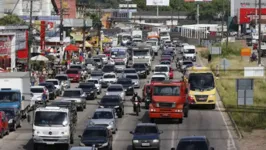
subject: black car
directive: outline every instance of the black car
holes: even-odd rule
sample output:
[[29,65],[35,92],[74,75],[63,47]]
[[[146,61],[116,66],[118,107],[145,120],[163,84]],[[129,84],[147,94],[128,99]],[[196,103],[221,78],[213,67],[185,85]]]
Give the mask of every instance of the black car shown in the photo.
[[9,130],[14,131],[16,131],[17,127],[21,127],[21,116],[22,118],[20,111],[18,109],[14,108],[0,108],[0,111],[4,111],[7,117],[8,121]]
[[106,65],[105,64],[103,68],[102,69],[103,74],[104,73],[109,73],[117,71],[116,70],[115,65],[109,64]]
[[132,79],[128,78],[118,78],[117,83],[117,84],[121,84],[125,90],[125,94],[128,95],[133,95],[134,93],[134,82],[133,84]]
[[154,123],[140,123],[136,126],[135,130],[130,132],[132,135],[133,133],[132,146],[132,150],[143,149],[154,149],[159,150],[160,148],[160,135],[162,132],[163,131],[159,131],[157,125]]
[[134,63],[132,67],[133,68],[136,70],[139,76],[139,77],[143,78],[147,78],[147,74],[148,76],[150,74],[149,69],[148,69],[146,64],[144,63]]
[[60,100],[62,101],[55,101],[49,104],[49,106],[54,106],[64,108],[68,108],[70,111],[72,116],[75,123],[77,122],[77,108],[75,102],[76,101],[64,101]]
[[209,140],[204,136],[188,136],[190,137],[185,137],[181,138],[178,144],[176,149],[174,148],[170,149],[173,150],[183,150],[187,149],[192,150],[199,150],[197,149],[204,150],[214,150],[214,148],[210,146]]
[[98,91],[94,83],[90,82],[85,82],[87,83],[80,83],[78,87],[76,88],[81,88],[86,94],[87,95],[86,99],[88,100],[89,99],[93,99],[93,100],[97,98],[97,91]]
[[119,118],[123,118],[122,117],[124,114],[124,102],[120,96],[118,95],[105,95],[105,97],[104,95],[99,103],[99,108],[114,108],[116,112],[116,114]]
[[81,138],[80,145],[80,146],[84,146],[88,147],[89,146],[93,146],[93,145],[100,150],[112,150],[112,146],[113,138],[112,134],[110,130],[103,126],[89,126],[84,130],[83,134],[79,136]]
[[45,83],[40,83],[39,86],[44,86],[48,89],[49,93],[49,96],[50,100],[54,100],[56,98],[56,94],[57,90],[53,83],[49,82],[43,82]]

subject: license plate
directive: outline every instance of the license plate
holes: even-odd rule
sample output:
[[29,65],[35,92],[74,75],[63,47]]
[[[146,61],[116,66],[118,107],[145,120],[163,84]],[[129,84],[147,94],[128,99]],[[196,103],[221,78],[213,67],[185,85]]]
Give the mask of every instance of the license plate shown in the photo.
[[162,114],[162,117],[169,117],[169,114]]
[[74,79],[70,78],[70,82],[71,81]]
[[149,144],[151,143],[142,143],[141,145],[146,147],[151,145]]
[[54,145],[54,142],[46,142],[47,145]]

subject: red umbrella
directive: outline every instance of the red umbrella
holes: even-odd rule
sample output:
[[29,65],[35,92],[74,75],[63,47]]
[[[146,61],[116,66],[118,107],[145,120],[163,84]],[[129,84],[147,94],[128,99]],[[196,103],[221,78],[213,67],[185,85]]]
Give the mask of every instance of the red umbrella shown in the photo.
[[76,46],[71,44],[69,45],[65,48],[65,51],[78,51],[80,49]]

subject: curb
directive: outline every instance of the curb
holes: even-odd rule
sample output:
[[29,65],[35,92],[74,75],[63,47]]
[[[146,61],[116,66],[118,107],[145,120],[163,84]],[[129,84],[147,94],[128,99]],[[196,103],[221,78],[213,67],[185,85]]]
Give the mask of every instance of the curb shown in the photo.
[[[241,139],[243,138],[243,135],[239,129],[232,116],[229,112],[225,112],[227,113],[230,120],[231,121],[234,128],[240,140]],[[224,98],[220,96],[220,92],[218,88],[216,88],[217,92],[217,93],[219,96],[222,103],[223,108],[225,109],[225,105],[223,99]],[[204,66],[204,61],[203,63],[202,58],[198,53],[198,58],[200,59]]]

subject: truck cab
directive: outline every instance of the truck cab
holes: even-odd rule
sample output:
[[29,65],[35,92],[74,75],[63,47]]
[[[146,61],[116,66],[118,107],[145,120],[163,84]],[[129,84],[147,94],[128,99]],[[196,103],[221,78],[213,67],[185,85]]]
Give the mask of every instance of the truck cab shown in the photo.
[[196,60],[197,53],[196,52],[196,47],[193,45],[185,45],[183,48],[183,60],[191,60],[195,62]]
[[23,110],[24,108],[22,101],[24,100],[24,96],[22,96],[20,91],[15,89],[7,88],[1,88],[0,91],[0,108],[16,108],[20,110]]
[[149,67],[151,67],[152,57],[152,47],[150,46],[140,46],[136,48],[133,48],[132,51],[132,62],[133,64],[138,63],[147,63]]
[[151,93],[151,103],[149,106],[149,117],[152,123],[153,121],[154,123],[155,119],[178,119],[181,124],[183,120],[183,117],[187,117],[188,115],[189,105],[188,101],[187,96],[188,91],[186,82],[182,81],[164,81],[162,82],[154,82],[150,84]]
[[[70,144],[73,143],[74,129],[75,124],[74,123],[73,118],[68,108],[63,108],[51,106],[47,106],[45,107],[40,107],[35,110],[33,118],[33,134],[32,132],[33,138],[34,150],[38,149],[40,145],[64,145],[68,149]],[[29,117],[28,119],[29,123],[30,121]]]

